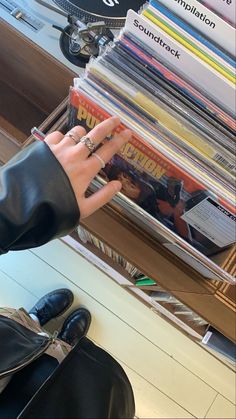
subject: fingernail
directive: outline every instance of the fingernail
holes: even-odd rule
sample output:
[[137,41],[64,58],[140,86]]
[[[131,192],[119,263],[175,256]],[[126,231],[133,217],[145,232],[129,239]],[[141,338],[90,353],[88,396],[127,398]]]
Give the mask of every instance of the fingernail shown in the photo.
[[115,186],[114,184],[115,188],[114,188],[117,194],[118,191],[119,193],[122,187],[122,185],[120,181],[115,181]]

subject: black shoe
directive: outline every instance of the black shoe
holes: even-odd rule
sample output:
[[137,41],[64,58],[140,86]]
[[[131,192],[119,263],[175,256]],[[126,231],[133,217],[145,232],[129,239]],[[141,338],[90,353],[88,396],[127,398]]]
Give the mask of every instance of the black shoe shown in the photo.
[[91,315],[89,311],[85,308],[81,307],[70,314],[63,324],[61,331],[58,336],[58,338],[64,341],[73,346],[83,337],[87,334],[89,327],[91,323]]
[[72,305],[74,298],[73,293],[68,289],[58,289],[47,294],[41,298],[29,312],[29,314],[33,314],[37,317],[39,321],[41,326],[43,326],[52,319],[62,314]]

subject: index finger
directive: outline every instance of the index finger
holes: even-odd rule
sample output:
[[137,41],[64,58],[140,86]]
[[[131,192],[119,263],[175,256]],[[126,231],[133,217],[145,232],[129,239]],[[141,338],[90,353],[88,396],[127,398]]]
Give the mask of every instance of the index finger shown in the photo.
[[[108,142],[99,149],[96,153],[92,153],[91,157],[87,160],[94,164],[90,167],[91,180],[96,175],[101,168],[101,162],[103,162],[105,164],[119,151],[124,144],[128,142],[132,134],[131,130],[126,129],[120,133],[115,135],[112,140]],[[98,157],[102,158],[101,159],[101,161]]]
[[[118,127],[120,123],[120,119],[118,117],[114,116],[107,119],[99,124],[90,131],[86,136],[88,138],[97,146],[98,145],[105,139],[105,137],[109,136],[114,129]],[[78,143],[74,148],[79,152],[80,156],[86,158],[91,153],[88,149],[85,144]]]

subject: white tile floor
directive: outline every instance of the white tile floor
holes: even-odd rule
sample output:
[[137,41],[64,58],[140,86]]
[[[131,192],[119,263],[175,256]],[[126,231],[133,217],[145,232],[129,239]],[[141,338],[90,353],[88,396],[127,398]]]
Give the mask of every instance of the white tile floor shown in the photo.
[[75,293],[75,301],[72,309],[81,304],[87,306],[93,315],[93,320],[89,333],[89,337],[116,357],[126,371],[134,388],[137,410],[136,415],[141,418],[218,418],[236,418],[235,399],[236,382],[234,373],[228,368],[142,304],[115,283],[107,276],[62,242],[58,240],[43,247],[29,251],[10,253],[0,257],[0,306],[8,306],[29,308],[41,296],[50,290],[61,287],[68,287]]

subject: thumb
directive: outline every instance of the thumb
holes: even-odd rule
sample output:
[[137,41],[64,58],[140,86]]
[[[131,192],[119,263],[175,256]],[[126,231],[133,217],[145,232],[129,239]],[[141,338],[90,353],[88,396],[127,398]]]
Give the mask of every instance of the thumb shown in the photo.
[[83,205],[80,204],[80,211],[81,219],[87,217],[106,204],[114,197],[116,193],[120,191],[122,186],[121,182],[117,181],[111,181],[99,190],[89,197],[84,199]]

